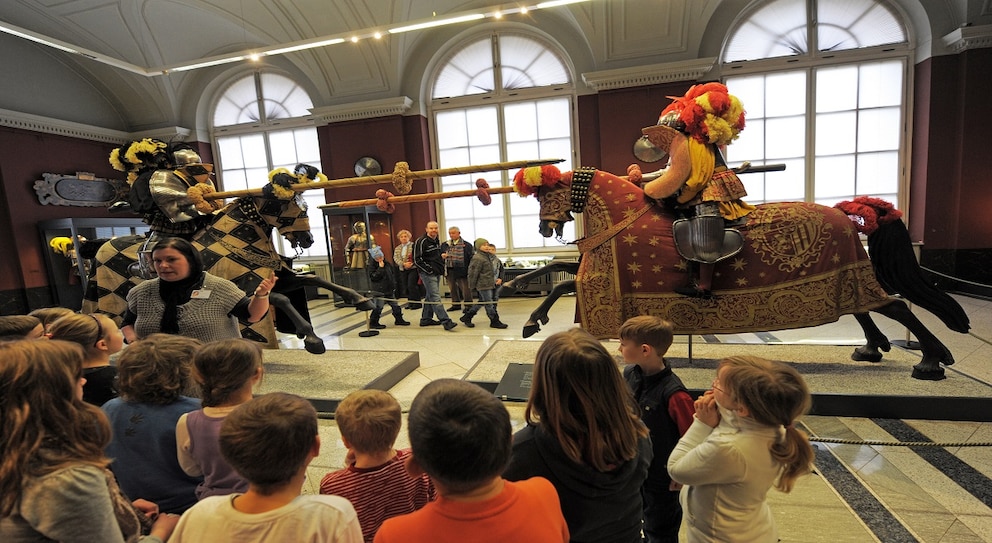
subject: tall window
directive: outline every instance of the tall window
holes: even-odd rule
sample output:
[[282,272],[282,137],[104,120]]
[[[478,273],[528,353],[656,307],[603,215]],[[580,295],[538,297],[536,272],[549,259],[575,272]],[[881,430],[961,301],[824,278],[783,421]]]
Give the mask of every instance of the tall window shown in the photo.
[[[313,105],[307,93],[297,84],[284,76],[268,73],[254,73],[231,84],[222,95],[214,111],[213,127],[219,174],[225,190],[249,189],[263,187],[268,181],[268,172],[281,166],[291,170],[300,162],[321,168],[317,130],[307,118]],[[326,244],[319,241],[325,238],[323,219],[317,206],[325,203],[323,191],[310,191],[303,194],[307,203],[311,229],[315,243],[300,256],[307,257],[326,256]],[[278,250],[286,256],[292,256],[293,252],[281,237],[275,234],[274,241]]]
[[[432,119],[437,163],[441,168],[543,158],[565,159],[558,166],[563,172],[572,168],[574,91],[570,71],[561,57],[546,44],[533,37],[499,31],[474,40],[450,55],[437,72],[432,89]],[[538,232],[539,206],[534,198],[522,198],[515,194],[494,195],[492,205],[484,206],[475,198],[454,198],[441,200],[442,228],[459,227],[464,238],[470,240],[483,237],[511,254],[560,252],[562,245],[555,240],[543,238]],[[448,176],[441,178],[438,189],[445,191],[474,189],[476,179],[483,178],[493,187],[510,185],[516,170]],[[575,240],[574,223],[569,223],[564,238]]]
[[744,161],[787,164],[784,172],[742,175],[750,202],[801,200],[827,205],[864,195],[883,198],[902,206],[906,205],[904,155],[907,138],[906,83],[910,63],[907,33],[895,11],[880,0],[775,0],[762,4],[733,30],[723,54],[725,82],[731,93],[741,98],[747,113],[747,124],[739,139],[727,148],[728,159],[733,166]]

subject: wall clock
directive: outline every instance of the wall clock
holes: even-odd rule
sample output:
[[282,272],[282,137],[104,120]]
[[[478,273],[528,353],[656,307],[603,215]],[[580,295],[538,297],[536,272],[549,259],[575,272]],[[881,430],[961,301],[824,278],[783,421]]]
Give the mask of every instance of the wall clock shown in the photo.
[[375,159],[365,155],[357,160],[354,166],[354,171],[357,176],[374,176],[382,173],[382,169],[380,163]]

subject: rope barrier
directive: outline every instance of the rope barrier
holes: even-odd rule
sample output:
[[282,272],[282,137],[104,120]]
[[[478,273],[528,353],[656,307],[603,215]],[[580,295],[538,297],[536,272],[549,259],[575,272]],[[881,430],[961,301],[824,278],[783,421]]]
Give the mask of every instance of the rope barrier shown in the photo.
[[898,442],[871,440],[853,440],[813,436],[808,438],[812,442],[875,446],[891,446],[914,447],[988,447],[992,446],[992,442]]

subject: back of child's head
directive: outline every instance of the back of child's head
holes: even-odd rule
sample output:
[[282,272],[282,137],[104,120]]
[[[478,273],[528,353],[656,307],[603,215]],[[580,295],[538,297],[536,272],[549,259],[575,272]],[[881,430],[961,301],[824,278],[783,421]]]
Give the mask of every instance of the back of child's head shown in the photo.
[[46,307],[44,308],[40,308],[30,311],[28,314],[37,318],[40,320],[46,333],[50,331],[50,325],[60,318],[75,313],[73,310],[63,307]]
[[784,428],[784,438],[772,445],[771,450],[774,457],[786,467],[776,487],[786,492],[790,491],[794,481],[798,476],[809,472],[813,457],[813,452],[806,435],[794,426],[795,421],[808,412],[811,406],[811,396],[808,386],[799,372],[790,365],[753,356],[736,356],[722,359],[718,368],[721,384],[733,399],[748,409],[750,419],[767,426],[780,426]]
[[473,490],[502,474],[511,456],[512,430],[508,411],[495,396],[473,383],[454,379],[439,379],[431,382],[420,391],[412,402],[408,418],[408,428],[413,456],[422,469],[447,492],[462,493]]
[[350,393],[342,400],[335,411],[335,420],[342,436],[356,452],[368,454],[384,452],[392,449],[400,430],[402,413],[400,404],[392,395],[385,391],[370,389],[365,389]]
[[117,332],[116,324],[109,317],[102,315],[72,313],[62,317],[53,322],[47,331],[51,339],[70,341],[77,343],[84,347],[87,351],[95,349],[100,340],[106,338],[108,334]]
[[6,316],[0,316],[0,337],[10,340],[15,339],[30,339],[29,337],[40,325],[43,333],[44,328],[40,319],[37,317],[29,315],[10,315]]
[[226,339],[207,343],[197,351],[194,357],[193,376],[201,386],[202,402],[203,407],[212,407],[224,404],[231,395],[241,389],[256,373],[262,366],[262,352],[258,343],[245,339]]
[[108,421],[99,409],[80,400],[78,388],[83,372],[83,352],[78,344],[64,341],[0,341],[0,460],[0,517],[7,517],[22,494],[24,479],[50,473],[69,464],[83,462],[101,466],[108,465],[103,452],[111,437]]
[[639,410],[613,358],[599,340],[580,328],[574,328],[548,336],[537,351],[530,395],[524,418],[531,423],[538,422],[554,437],[573,461],[590,465],[601,471],[635,457],[638,450],[638,439],[649,433],[640,420]]
[[271,494],[290,481],[305,464],[317,440],[318,424],[316,411],[308,401],[296,395],[276,392],[259,396],[237,407],[226,417],[221,426],[219,440],[221,453],[230,465],[262,494]]
[[203,344],[197,339],[172,334],[154,333],[129,346],[117,359],[118,373],[118,388],[122,399],[131,402],[164,405],[171,403],[192,389],[191,382],[192,366],[194,355]]
[[674,338],[674,325],[670,322],[657,316],[647,315],[642,315],[628,318],[621,326],[618,334],[619,339],[629,341],[639,345],[646,344],[653,348],[659,356],[663,356],[671,346]]

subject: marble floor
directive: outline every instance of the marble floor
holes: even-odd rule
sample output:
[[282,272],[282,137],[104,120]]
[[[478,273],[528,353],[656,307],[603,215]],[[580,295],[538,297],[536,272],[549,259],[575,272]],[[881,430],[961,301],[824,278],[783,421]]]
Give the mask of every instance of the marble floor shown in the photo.
[[[802,479],[790,495],[772,491],[769,496],[783,542],[992,542],[992,423],[809,416],[804,419],[805,429],[815,438],[829,438],[830,443],[814,441],[817,453],[815,474]],[[537,336],[525,340],[519,335],[523,323],[540,299],[519,297],[500,300],[500,317],[511,326],[505,330],[490,329],[484,315],[477,316],[474,330],[460,326],[451,331],[417,326],[419,311],[405,317],[415,324],[396,328],[388,315],[381,320],[389,326],[375,337],[359,337],[366,324],[365,314],[321,299],[310,301],[312,319],[331,356],[335,350],[419,352],[419,365],[389,390],[407,410],[415,394],[429,381],[440,378],[464,378],[497,341],[538,341],[552,333],[573,327],[574,299],[565,297],[550,312],[550,321]],[[925,311],[915,312],[944,342],[955,356],[956,364],[946,370],[992,387],[992,301],[956,296],[971,318],[971,334],[951,333]],[[836,323],[813,328],[768,333],[692,337],[694,343],[712,343],[858,345],[864,340],[855,319],[846,316]],[[305,491],[315,492],[323,473],[342,467],[345,453],[333,419],[321,419],[322,453],[311,466]],[[890,339],[906,339],[905,329],[881,316],[875,320]],[[522,426],[523,404],[506,402],[516,427]],[[283,349],[300,349],[302,343],[293,336],[282,336]],[[396,446],[407,446],[405,427]],[[688,338],[681,335],[675,342],[688,343]]]

